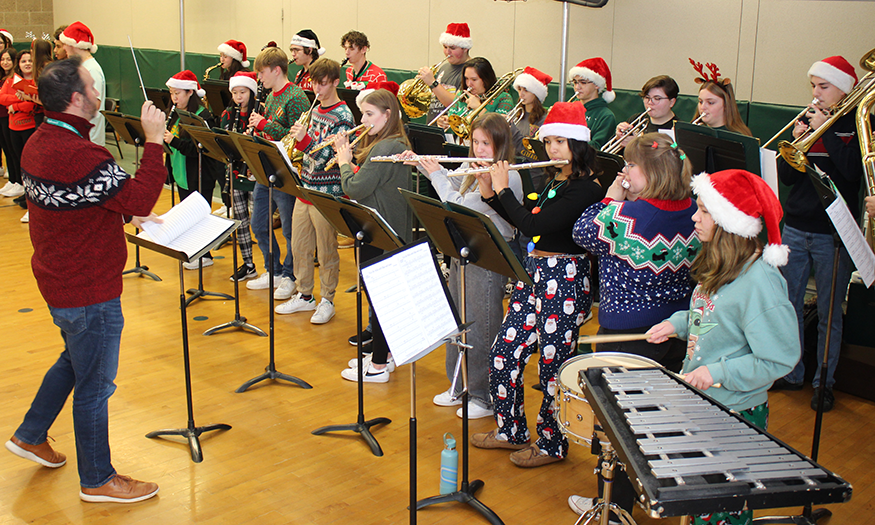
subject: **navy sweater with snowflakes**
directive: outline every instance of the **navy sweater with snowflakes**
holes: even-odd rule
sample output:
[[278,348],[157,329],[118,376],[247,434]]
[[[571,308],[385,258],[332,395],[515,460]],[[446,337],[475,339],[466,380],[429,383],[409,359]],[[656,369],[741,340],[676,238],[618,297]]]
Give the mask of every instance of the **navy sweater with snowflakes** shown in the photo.
[[694,232],[692,217],[696,210],[696,204],[689,198],[678,201],[643,199],[635,201],[615,201],[608,198],[587,208],[574,226],[573,241],[598,257],[601,299],[599,305],[599,323],[607,329],[621,330],[647,326],[659,323],[677,311],[688,308],[691,293],[690,266],[701,246]]

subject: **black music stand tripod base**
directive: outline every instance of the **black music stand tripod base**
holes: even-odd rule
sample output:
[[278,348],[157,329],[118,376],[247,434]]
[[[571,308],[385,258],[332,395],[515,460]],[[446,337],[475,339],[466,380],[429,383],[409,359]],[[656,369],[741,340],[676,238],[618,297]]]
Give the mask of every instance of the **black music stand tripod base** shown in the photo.
[[475,494],[484,486],[484,482],[480,480],[474,480],[467,484],[463,483],[459,491],[448,494],[426,498],[417,502],[416,507],[416,511],[428,506],[441,503],[456,502],[467,504],[471,506],[486,518],[488,522],[494,525],[505,525],[499,516],[476,498]]
[[147,266],[141,266],[139,263],[139,257],[136,257],[137,261],[134,268],[129,269],[122,272],[122,275],[135,274],[148,277],[156,281],[162,281],[162,279],[152,272],[151,272]]
[[371,448],[372,453],[376,456],[381,457],[384,455],[382,449],[370,430],[371,427],[378,425],[391,423],[390,419],[383,417],[376,418],[366,421],[361,416],[356,423],[343,425],[331,425],[319,428],[310,432],[314,435],[322,435],[329,432],[352,431],[360,434]]
[[268,380],[283,380],[297,385],[305,389],[311,389],[312,385],[299,378],[285,374],[276,370],[273,360],[265,368],[265,373],[262,374],[246,382],[235,391],[237,393],[243,393],[252,386],[260,382]]
[[239,329],[250,332],[263,337],[267,337],[268,334],[261,329],[253,325],[248,323],[246,317],[241,317],[209,329],[204,332],[205,337],[206,336],[212,335],[226,329]]
[[177,429],[163,429],[154,431],[146,434],[146,437],[151,439],[156,438],[162,438],[165,436],[181,436],[188,440],[192,461],[198,463],[203,462],[203,456],[199,439],[199,436],[204,433],[219,430],[225,431],[233,428],[227,424],[215,424],[198,427],[194,427],[192,422],[189,428]]

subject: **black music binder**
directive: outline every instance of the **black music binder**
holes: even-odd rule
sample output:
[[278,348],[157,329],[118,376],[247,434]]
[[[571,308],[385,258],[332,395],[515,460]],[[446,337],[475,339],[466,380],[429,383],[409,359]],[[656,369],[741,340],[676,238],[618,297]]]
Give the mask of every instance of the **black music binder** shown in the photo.
[[361,91],[342,88],[337,88],[337,93],[340,99],[344,101],[352,112],[354,123],[357,125],[361,123],[362,113],[356,101],[357,97]]
[[225,108],[229,106],[233,101],[229,86],[229,81],[213,79],[206,79],[201,82],[201,87],[206,91],[204,99],[208,108],[215,117],[220,117]]
[[168,113],[169,108],[173,106],[169,90],[164,88],[150,88],[146,87],[145,90],[148,100],[152,101],[155,106],[164,113]]
[[757,175],[761,175],[758,139],[725,130],[717,130],[702,126],[677,121],[675,125],[675,139],[677,144],[686,154],[693,166],[693,173],[705,172],[709,173],[729,169],[741,169],[746,170]]

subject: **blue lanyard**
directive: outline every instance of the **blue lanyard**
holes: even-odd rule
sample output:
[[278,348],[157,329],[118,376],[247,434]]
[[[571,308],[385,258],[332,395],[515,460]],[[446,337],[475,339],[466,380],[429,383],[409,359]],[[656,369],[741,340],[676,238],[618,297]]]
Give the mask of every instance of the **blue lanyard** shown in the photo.
[[65,122],[52,118],[46,118],[45,123],[57,126],[71,131],[81,138],[83,137],[80,132],[71,125]]

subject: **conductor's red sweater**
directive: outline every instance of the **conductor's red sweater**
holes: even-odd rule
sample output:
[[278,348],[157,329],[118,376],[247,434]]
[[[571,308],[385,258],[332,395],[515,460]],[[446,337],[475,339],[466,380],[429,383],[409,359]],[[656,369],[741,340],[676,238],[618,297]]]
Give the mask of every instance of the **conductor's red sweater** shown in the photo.
[[89,141],[89,131],[92,126],[86,119],[69,114],[46,111],[46,119],[56,119],[72,126],[78,133],[47,121],[37,129],[24,148],[21,165],[29,212],[29,229],[34,251],[32,266],[39,289],[49,306],[60,308],[82,307],[107,301],[119,297],[122,291],[122,273],[128,255],[124,232],[125,216],[144,216],[149,214],[156,202],[167,174],[162,161],[162,145],[147,143],[144,148],[140,166],[134,179],[118,166],[107,149]]

